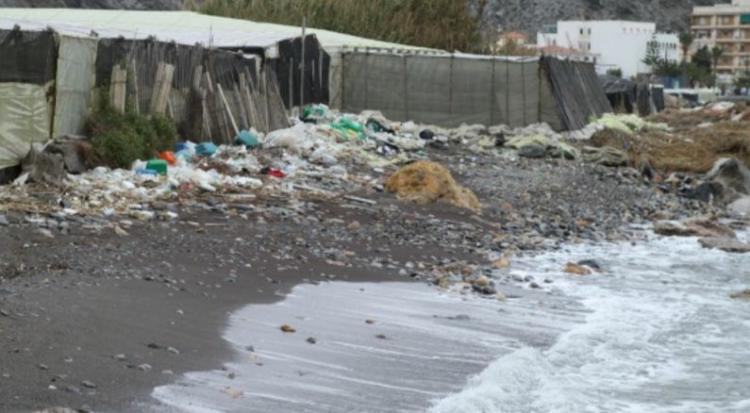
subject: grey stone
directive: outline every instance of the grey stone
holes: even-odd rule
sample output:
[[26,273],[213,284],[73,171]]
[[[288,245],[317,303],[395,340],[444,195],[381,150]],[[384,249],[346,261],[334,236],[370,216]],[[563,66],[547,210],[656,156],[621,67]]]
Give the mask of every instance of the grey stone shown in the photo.
[[706,179],[710,181],[718,182],[735,191],[742,194],[750,195],[750,170],[740,161],[734,158],[725,158],[717,161],[711,171],[706,174]]
[[56,186],[60,186],[65,176],[65,170],[62,156],[54,154],[43,153],[32,149],[21,162],[22,168],[22,174],[28,174],[27,182],[32,182],[42,184],[48,184]]
[[535,158],[533,159],[544,158],[546,155],[546,148],[540,145],[529,144],[531,145],[526,145],[522,147],[518,150],[518,155],[522,157],[529,158]]
[[703,238],[699,240],[701,245],[705,248],[712,249],[718,249],[726,252],[733,253],[750,253],[750,244],[744,243],[735,239],[725,238]]
[[728,212],[733,216],[740,218],[750,218],[750,196],[746,196],[735,201],[730,204],[727,208]]
[[94,389],[97,388],[97,385],[90,381],[86,380],[85,380],[81,382],[81,385],[85,387],[90,389]]
[[94,152],[91,144],[87,141],[80,139],[59,139],[45,148],[45,153],[57,155],[62,158],[64,167],[69,173],[78,174],[85,172],[92,164],[93,154]]

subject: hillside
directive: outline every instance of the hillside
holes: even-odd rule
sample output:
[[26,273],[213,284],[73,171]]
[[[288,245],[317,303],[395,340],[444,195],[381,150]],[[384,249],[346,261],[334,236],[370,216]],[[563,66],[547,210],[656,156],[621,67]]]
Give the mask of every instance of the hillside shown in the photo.
[[689,19],[693,6],[700,5],[710,5],[729,1],[715,0],[487,0],[488,5],[484,15],[484,21],[487,27],[499,26],[506,30],[518,30],[530,33],[534,33],[546,25],[553,24],[558,20],[571,19],[616,19],[629,20],[656,21],[659,30],[679,32],[688,29]]
[[182,8],[183,0],[82,0],[0,0],[0,7],[34,7],[38,8],[49,7],[90,8],[113,9],[157,10],[174,10]]
[[[507,30],[519,30],[532,34],[540,30],[546,25],[553,24],[560,19],[612,19],[656,21],[660,30],[679,32],[687,29],[690,13],[694,5],[710,5],[730,0],[471,0],[475,5],[484,2],[488,3],[483,15],[483,27],[488,32],[494,32],[495,26]],[[166,10],[181,9],[188,0],[0,0],[0,7],[54,7]],[[204,0],[192,0],[192,4],[202,4]]]

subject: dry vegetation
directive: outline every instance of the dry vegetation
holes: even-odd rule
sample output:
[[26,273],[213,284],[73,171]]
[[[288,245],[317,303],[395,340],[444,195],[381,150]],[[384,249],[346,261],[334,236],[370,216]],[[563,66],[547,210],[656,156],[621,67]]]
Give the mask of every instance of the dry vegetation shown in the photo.
[[737,121],[730,120],[731,114],[720,114],[700,111],[698,112],[667,112],[653,117],[648,120],[668,123],[673,129],[669,132],[650,129],[646,129],[637,134],[631,135],[612,130],[606,130],[593,135],[591,144],[595,146],[610,146],[627,151],[633,164],[637,166],[642,164],[646,161],[657,170],[664,173],[679,172],[702,173],[708,172],[719,158],[734,157],[750,166],[750,122],[746,115],[745,120]]
[[386,184],[386,189],[390,192],[394,193],[401,199],[418,203],[425,204],[440,201],[448,202],[458,207],[472,210],[477,212],[481,210],[481,205],[475,194],[470,190],[457,184],[449,170],[438,163],[427,161],[419,161],[404,167],[389,178]]
[[294,25],[301,25],[304,16],[310,27],[325,29],[386,41],[446,50],[477,51],[481,44],[480,25],[480,16],[483,9],[483,1],[478,2],[479,6],[472,12],[468,1],[463,0],[265,0],[208,0],[203,6],[202,11],[209,14],[260,21]]

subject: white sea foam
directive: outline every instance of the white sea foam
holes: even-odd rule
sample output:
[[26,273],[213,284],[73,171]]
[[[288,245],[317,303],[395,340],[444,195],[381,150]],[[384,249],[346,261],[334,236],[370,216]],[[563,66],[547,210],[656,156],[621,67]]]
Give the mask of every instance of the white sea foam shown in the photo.
[[[524,348],[500,358],[483,372],[472,379],[463,391],[438,401],[432,409],[431,413],[606,412],[671,413],[694,412],[746,412],[750,395],[750,363],[745,362],[750,335],[746,321],[750,313],[750,305],[728,299],[731,293],[746,288],[750,283],[750,257],[700,249],[695,239],[656,239],[645,244],[592,247],[581,246],[520,262],[519,274],[542,274],[556,280],[556,285],[568,294],[578,296],[591,312],[585,322],[564,333],[550,349]],[[595,257],[603,266],[606,273],[583,278],[573,278],[559,271],[565,262]]]
[[[223,337],[237,349],[237,357],[222,370],[186,374],[174,384],[157,388],[152,395],[161,403],[161,411],[198,413],[233,412],[396,412],[463,413],[605,413],[614,412],[649,413],[750,412],[750,365],[746,357],[750,339],[750,304],[729,299],[729,294],[750,287],[750,257],[701,249],[695,239],[657,239],[633,245],[580,246],[513,262],[513,273],[555,281],[544,291],[501,285],[507,295],[524,294],[506,302],[441,293],[429,286],[405,283],[363,284],[337,282],[298,286],[284,301],[269,305],[252,305],[233,313]],[[605,271],[586,277],[574,277],[561,272],[566,262],[595,258]],[[289,323],[297,329],[296,334],[282,334],[278,326]],[[317,344],[306,343],[306,337],[316,337]],[[247,345],[254,345],[256,353],[247,352]]]

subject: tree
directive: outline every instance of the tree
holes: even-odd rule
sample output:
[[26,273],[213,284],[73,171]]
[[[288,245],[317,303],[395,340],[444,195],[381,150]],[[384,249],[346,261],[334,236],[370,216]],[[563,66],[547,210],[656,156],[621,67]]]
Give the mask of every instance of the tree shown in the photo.
[[657,40],[656,40],[655,36],[648,42],[647,47],[646,54],[643,60],[642,59],[643,63],[647,65],[653,69],[659,63],[661,59],[659,47]]
[[713,66],[713,60],[711,51],[706,45],[698,49],[692,57],[691,62],[686,65],[686,72],[691,85],[695,85],[697,83],[708,84],[713,80],[711,75]]
[[724,54],[724,48],[719,46],[714,46],[711,50],[711,58],[713,70],[714,86],[717,84],[718,74],[718,65],[721,58]]
[[619,78],[622,78],[623,74],[621,69],[619,68],[614,68],[612,69],[608,69],[606,73],[611,76]]
[[713,69],[713,63],[711,50],[706,46],[704,46],[699,49],[696,52],[692,57],[692,62],[699,67],[705,69],[709,71]]
[[686,64],[689,54],[690,49],[695,39],[694,35],[689,32],[684,32],[679,34],[679,40],[683,54],[683,64]]

